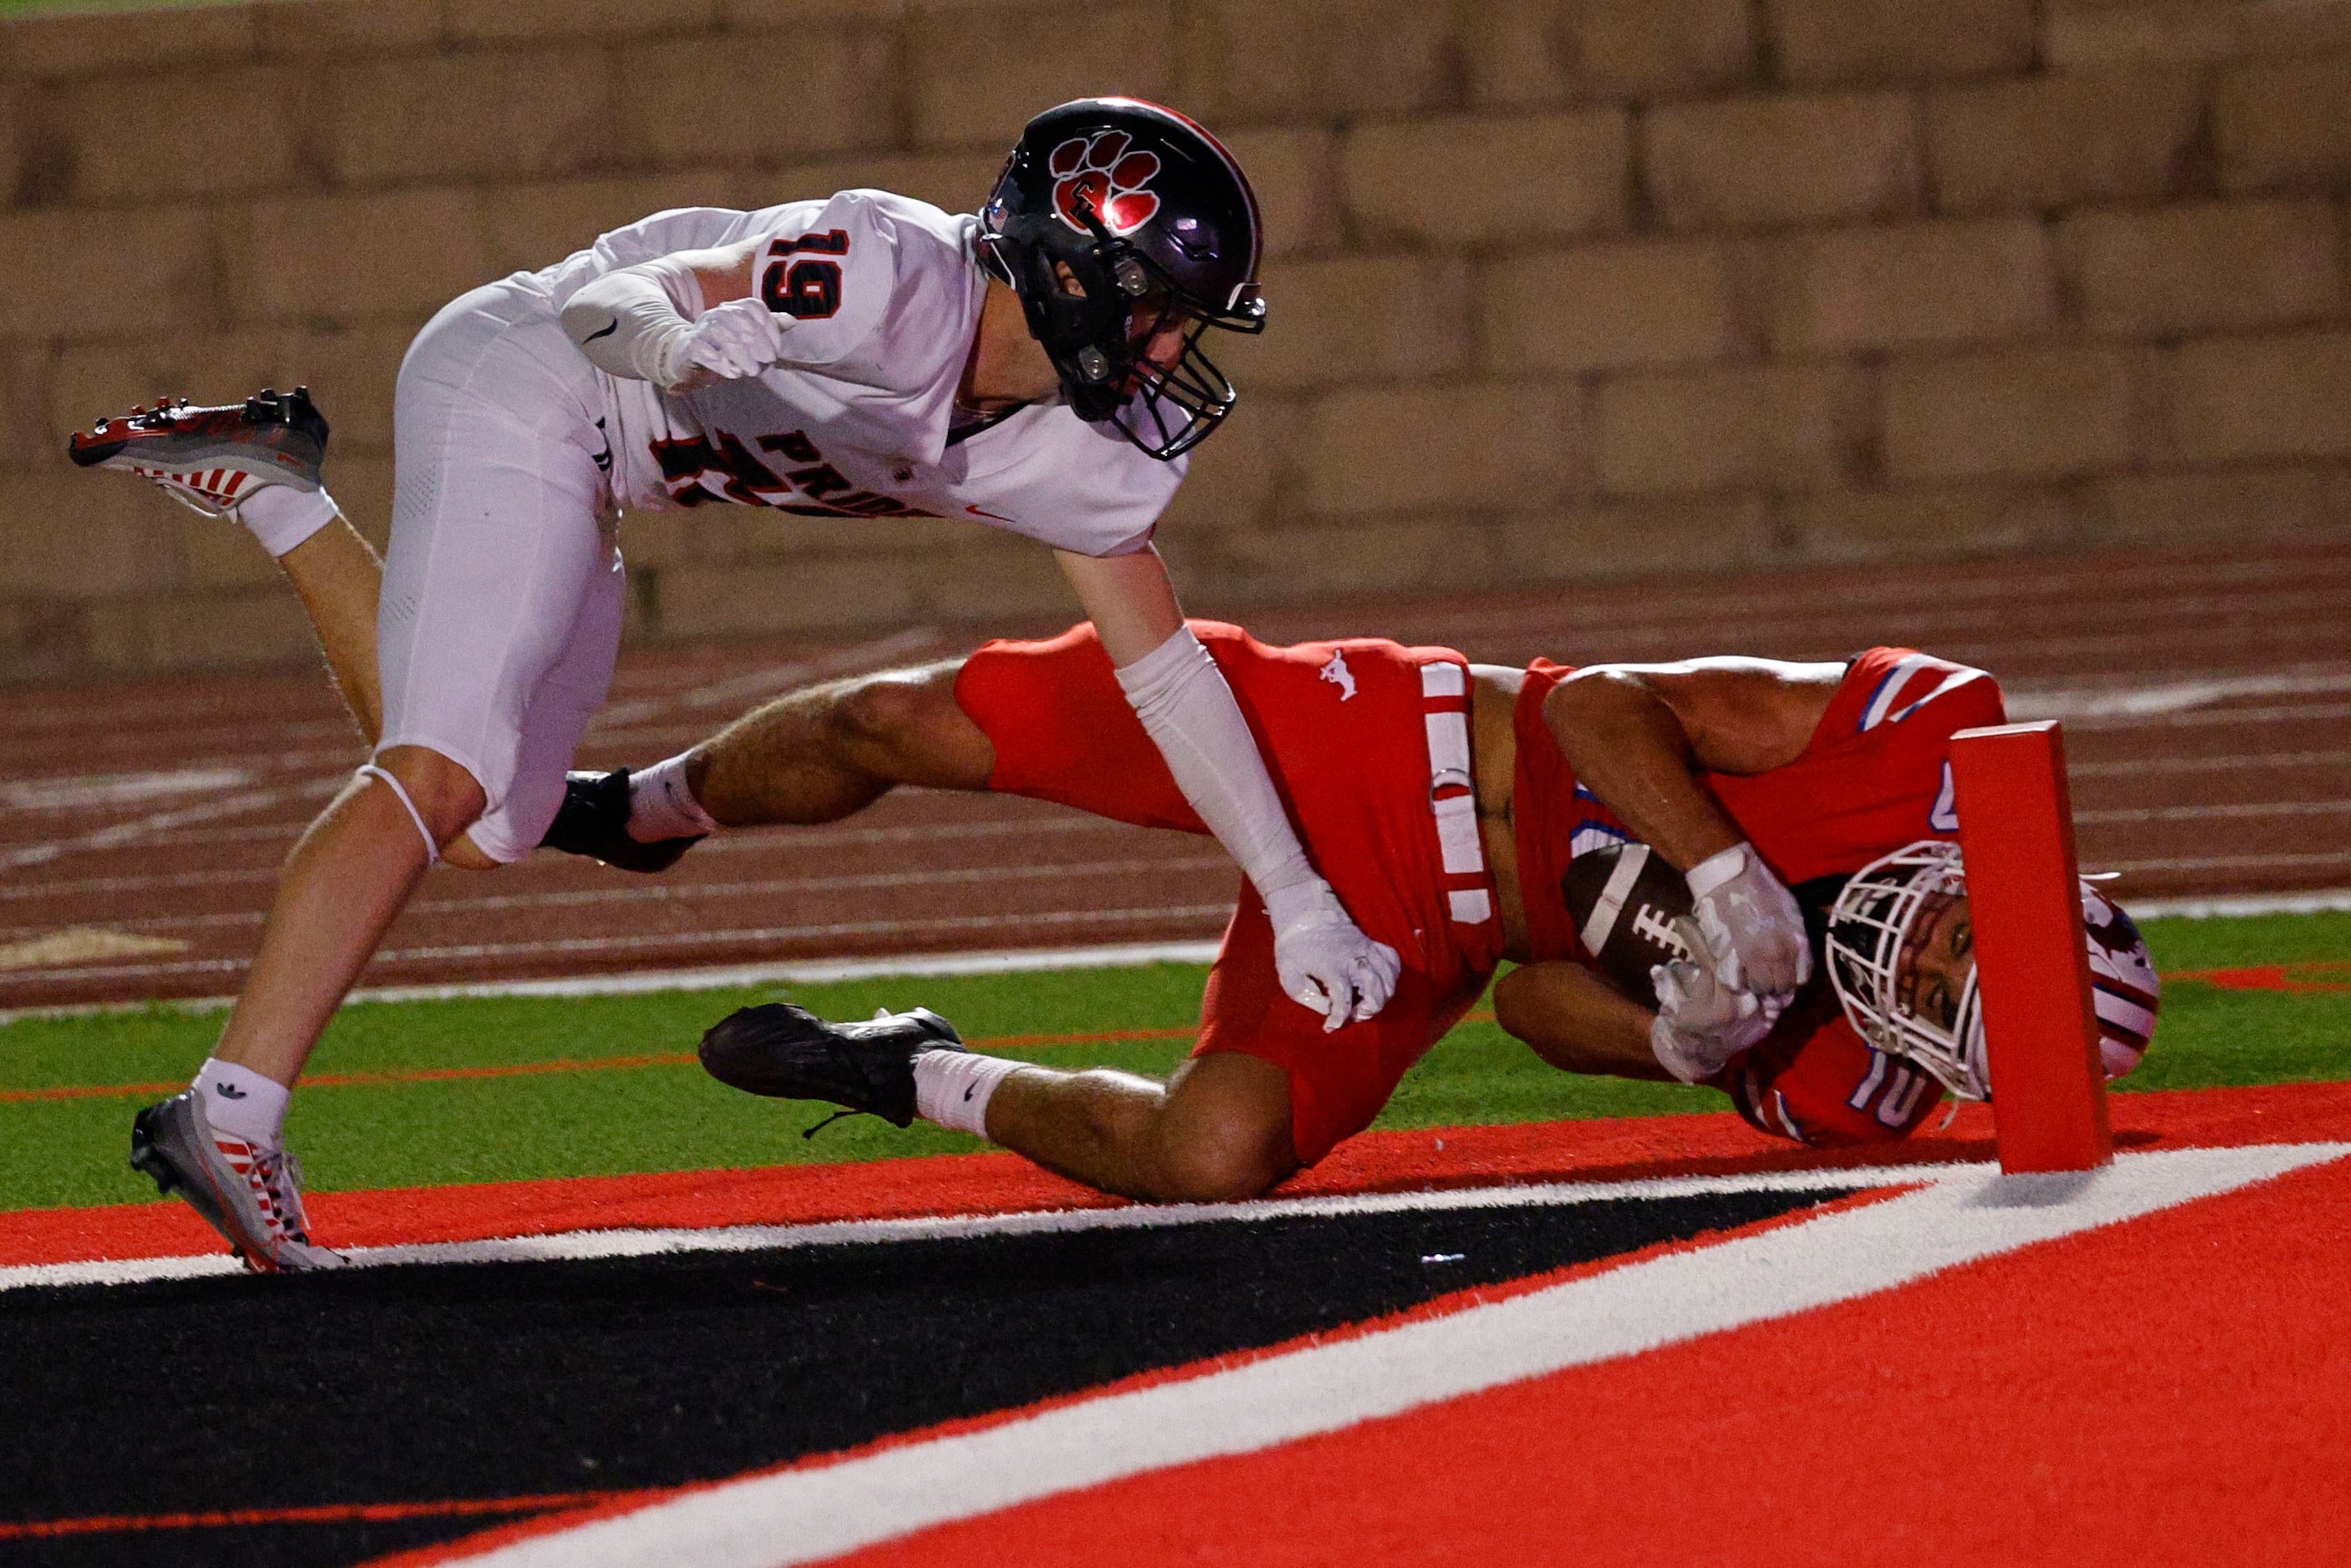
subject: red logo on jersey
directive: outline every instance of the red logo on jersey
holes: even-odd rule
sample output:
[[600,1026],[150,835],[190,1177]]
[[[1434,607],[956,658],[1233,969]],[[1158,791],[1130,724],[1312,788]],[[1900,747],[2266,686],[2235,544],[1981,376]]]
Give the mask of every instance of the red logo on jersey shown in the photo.
[[1146,188],[1162,168],[1156,154],[1147,151],[1129,151],[1132,138],[1125,132],[1110,129],[1084,139],[1071,138],[1054,148],[1048,160],[1049,169],[1056,178],[1053,198],[1057,213],[1074,231],[1091,233],[1078,213],[1078,198],[1082,196],[1105,227],[1116,235],[1126,235],[1151,219],[1159,209],[1160,199]]

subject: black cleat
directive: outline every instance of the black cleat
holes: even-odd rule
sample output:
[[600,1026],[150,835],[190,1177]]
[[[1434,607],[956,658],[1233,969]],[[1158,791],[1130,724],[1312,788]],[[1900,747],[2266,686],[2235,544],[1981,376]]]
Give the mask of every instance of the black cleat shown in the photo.
[[833,1023],[791,1003],[772,1003],[739,1009],[706,1032],[700,1047],[700,1061],[712,1076],[733,1087],[768,1096],[830,1101],[847,1111],[874,1114],[903,1128],[915,1116],[914,1057],[928,1050],[965,1050],[959,1035],[946,1020],[923,1007],[860,1023]]
[[653,874],[668,869],[705,836],[698,835],[643,843],[631,836],[626,829],[631,811],[630,770],[624,767],[606,773],[574,771],[567,774],[564,797],[558,813],[540,842],[541,846],[593,858],[615,868]]

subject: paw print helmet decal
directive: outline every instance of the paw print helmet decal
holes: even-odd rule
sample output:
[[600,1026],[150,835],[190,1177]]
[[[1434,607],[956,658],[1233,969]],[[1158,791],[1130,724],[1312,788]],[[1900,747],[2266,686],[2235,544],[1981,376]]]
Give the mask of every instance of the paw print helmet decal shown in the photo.
[[1029,328],[1052,360],[1069,404],[1082,420],[1112,425],[1140,449],[1165,461],[1188,451],[1220,423],[1238,400],[1234,388],[1200,347],[1208,327],[1254,334],[1263,329],[1266,309],[1256,281],[1262,235],[1254,193],[1236,160],[1207,130],[1178,113],[1139,99],[1081,99],[1048,110],[1029,121],[980,214],[982,262],[1022,298]]
[[1129,235],[1157,213],[1161,201],[1148,187],[1163,167],[1156,152],[1134,149],[1131,133],[1113,129],[1086,137],[1072,137],[1054,148],[1046,163],[1054,177],[1053,202],[1055,212],[1072,231],[1091,235],[1088,210],[1115,236]]

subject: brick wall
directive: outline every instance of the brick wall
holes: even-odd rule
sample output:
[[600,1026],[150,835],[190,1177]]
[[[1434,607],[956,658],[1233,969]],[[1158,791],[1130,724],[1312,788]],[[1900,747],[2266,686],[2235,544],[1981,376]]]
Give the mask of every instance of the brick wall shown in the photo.
[[[1271,332],[1228,353],[1246,402],[1199,460],[1162,538],[1196,608],[1634,570],[2340,525],[2351,517],[2351,327],[2344,235],[2351,179],[2351,5],[2334,0],[297,0],[162,13],[0,22],[0,679],[37,680],[308,658],[300,613],[256,547],[125,480],[72,472],[58,448],[73,426],[165,389],[216,400],[304,379],[335,420],[334,485],[365,527],[387,514],[392,375],[410,334],[447,296],[666,204],[758,204],[870,182],[968,210],[1027,113],[1069,95],[1119,89],[1178,102],[1224,132],[1256,176],[1270,222]],[[669,637],[1024,612],[1068,603],[1042,550],[962,524],[818,523],[728,508],[628,519],[637,635]]]

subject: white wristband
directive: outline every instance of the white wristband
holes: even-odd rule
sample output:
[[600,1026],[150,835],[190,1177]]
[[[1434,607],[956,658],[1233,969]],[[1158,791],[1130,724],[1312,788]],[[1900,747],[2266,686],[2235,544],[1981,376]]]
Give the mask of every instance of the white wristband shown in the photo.
[[1686,874],[1686,880],[1694,899],[1705,898],[1738,876],[1744,867],[1752,846],[1743,841],[1700,862]]

